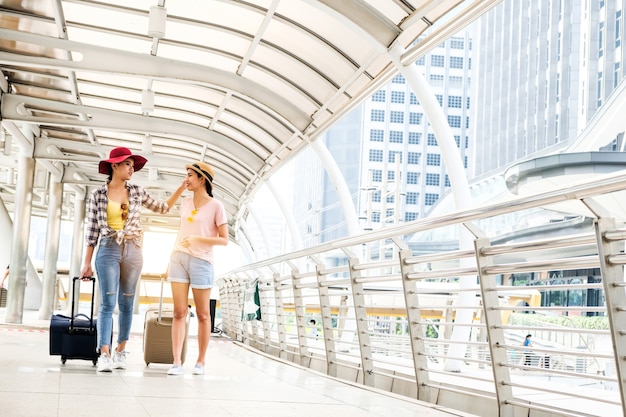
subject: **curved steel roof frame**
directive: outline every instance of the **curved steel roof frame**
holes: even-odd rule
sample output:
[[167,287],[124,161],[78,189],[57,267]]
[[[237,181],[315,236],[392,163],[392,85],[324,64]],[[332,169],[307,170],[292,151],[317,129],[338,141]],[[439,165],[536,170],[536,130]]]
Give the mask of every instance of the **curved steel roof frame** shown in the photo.
[[[54,160],[63,163],[62,182],[88,188],[102,183],[103,177],[97,173],[97,163],[115,146],[127,146],[149,158],[147,168],[136,174],[133,180],[162,195],[176,187],[184,175],[184,163],[202,159],[216,168],[216,193],[225,202],[231,225],[236,224],[260,185],[286,161],[397,73],[387,51],[395,42],[407,50],[402,62],[416,59],[500,1],[492,0],[418,0],[373,1],[357,0],[252,0],[248,1],[136,0],[129,6],[127,1],[56,0],[42,1],[0,0],[0,68],[2,72],[0,108],[3,124],[30,125],[36,133],[31,149],[39,170],[51,170]],[[0,167],[16,168],[17,148],[24,145],[5,128],[7,141],[0,141]],[[151,7],[167,15],[164,34],[149,33]],[[16,181],[1,172],[14,172],[0,169],[0,196],[10,203]],[[36,186],[35,193],[46,194],[47,190]],[[155,104],[144,102],[153,95]]]

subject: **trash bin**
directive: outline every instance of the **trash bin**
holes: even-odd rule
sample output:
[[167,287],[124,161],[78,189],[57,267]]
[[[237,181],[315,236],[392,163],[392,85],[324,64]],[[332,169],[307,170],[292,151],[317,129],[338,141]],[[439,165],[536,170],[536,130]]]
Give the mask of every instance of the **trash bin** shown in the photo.
[[[586,357],[578,356],[576,357],[575,370],[578,373],[586,373]],[[586,346],[578,346],[577,350],[587,350]]]
[[7,289],[3,288],[0,288],[0,308],[6,307],[7,301],[7,296],[8,294]]

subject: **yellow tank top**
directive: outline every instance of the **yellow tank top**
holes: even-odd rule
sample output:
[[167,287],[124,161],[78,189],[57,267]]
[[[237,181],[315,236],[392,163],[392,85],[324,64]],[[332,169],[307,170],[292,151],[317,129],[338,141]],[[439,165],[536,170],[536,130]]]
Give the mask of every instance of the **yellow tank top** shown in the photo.
[[119,203],[109,200],[107,206],[107,222],[110,227],[115,230],[118,231],[123,229],[125,221],[122,217],[124,210],[121,209],[121,203]]

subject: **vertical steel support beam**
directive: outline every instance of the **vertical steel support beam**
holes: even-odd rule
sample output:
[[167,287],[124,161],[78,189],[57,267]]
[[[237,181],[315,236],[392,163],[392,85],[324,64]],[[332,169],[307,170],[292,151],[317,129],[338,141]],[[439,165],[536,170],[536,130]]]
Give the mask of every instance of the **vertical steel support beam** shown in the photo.
[[283,197],[282,190],[278,190],[269,178],[265,183],[279,206],[285,219],[292,238],[292,244],[294,249],[301,249],[303,246],[303,242],[292,210]]
[[341,171],[331,153],[322,141],[318,139],[309,143],[324,166],[329,177],[335,188],[343,212],[347,227],[348,235],[352,236],[359,232],[358,217],[351,195],[350,190]]
[[399,254],[399,259],[406,310],[412,355],[417,387],[417,399],[422,401],[431,402],[431,394],[428,384],[430,380],[428,370],[428,360],[426,354],[426,347],[424,342],[424,338],[426,333],[420,324],[421,320],[421,313],[419,303],[419,295],[416,281],[408,279],[408,274],[412,271],[413,267],[409,266],[405,261],[413,255],[410,249],[402,249]]
[[367,311],[365,304],[364,289],[363,284],[356,282],[362,274],[354,268],[359,264],[359,260],[345,249],[344,250],[349,257],[348,261],[352,295],[354,302],[354,310],[361,362],[361,367],[363,371],[363,379],[362,383],[367,386],[375,386],[375,379],[373,365],[373,356],[372,354]]
[[318,263],[316,267],[316,272],[318,285],[318,289],[323,331],[323,336],[327,366],[326,369],[326,373],[331,376],[336,377],[338,376],[337,358],[337,348],[334,339],[334,332],[332,322],[331,300],[328,286],[324,285],[324,277],[321,273],[322,265]]
[[492,365],[492,370],[495,383],[494,384],[499,410],[498,417],[513,417],[514,410],[513,406],[508,403],[513,397],[509,368],[506,366],[507,362],[507,353],[504,347],[506,343],[502,326],[502,319],[501,312],[498,307],[500,305],[497,291],[497,279],[496,275],[484,273],[485,268],[493,265],[493,257],[482,256],[482,249],[490,245],[489,239],[483,237],[475,240],[475,251],[480,280],[479,280],[483,304],[483,314],[485,319]]
[[234,318],[235,318],[236,340],[243,342],[245,341],[247,332],[246,322],[242,320],[242,315],[244,302],[245,290],[245,284],[244,279],[237,276],[236,277],[235,293],[234,294],[236,302],[232,304],[236,306]]
[[617,386],[620,393],[623,416],[626,416],[626,385],[624,381],[626,374],[626,295],[624,273],[624,266],[620,264],[612,264],[609,259],[613,255],[619,255],[623,249],[624,243],[620,240],[609,240],[606,236],[607,232],[616,229],[614,218],[601,218],[594,223],[602,278],[605,294],[607,312],[609,320],[617,377]]
[[264,284],[267,288],[260,295],[262,318],[263,338],[264,348],[263,350],[267,353],[271,353],[270,350],[272,344],[271,341],[271,325],[270,320],[271,314],[269,313],[269,309],[271,304],[270,299],[273,299],[274,290],[273,292],[274,285],[272,280],[272,282],[264,282]]
[[57,289],[57,265],[59,249],[61,221],[61,214],[63,198],[63,185],[58,177],[52,175],[52,180],[49,187],[49,196],[47,218],[48,222],[47,227],[43,273],[43,285],[42,300],[39,312],[39,320],[46,320],[50,318],[56,306],[57,300],[56,287]]
[[277,330],[278,336],[278,346],[279,350],[278,357],[282,359],[287,359],[287,349],[286,328],[284,306],[283,288],[280,279],[280,273],[276,271],[273,276],[274,278],[274,293],[276,309]]
[[35,161],[32,157],[23,155],[18,158],[18,178],[13,227],[13,247],[10,265],[9,288],[9,294],[6,313],[6,323],[22,324],[24,306],[28,260],[28,246],[30,231],[30,220],[32,205],[34,175],[35,171]]
[[307,325],[306,320],[306,306],[303,295],[303,291],[299,286],[300,279],[296,276],[299,272],[298,268],[293,268],[291,272],[292,282],[292,289],[294,297],[294,306],[296,318],[296,327],[298,339],[299,351],[298,350],[299,358],[299,364],[303,366],[308,367],[309,354],[308,349],[308,341],[306,333],[306,329]]
[[[401,61],[401,57],[404,52],[403,47],[396,43],[388,51],[389,57],[404,77],[421,104],[437,139],[449,178],[456,209],[469,208],[472,199],[463,161],[445,114],[424,76],[413,63],[404,67]],[[451,339],[457,342],[470,340],[470,326],[454,326]],[[473,319],[472,310],[463,308],[456,311],[455,323],[464,324],[470,324]],[[465,228],[459,228],[459,249],[464,250],[472,248],[472,238]],[[465,306],[472,304],[476,294],[471,291],[461,291],[458,296],[458,305]],[[450,346],[448,354],[452,357],[463,357],[467,348],[467,344],[455,343]],[[459,278],[459,287],[468,288],[475,286],[476,277],[470,276],[464,276]],[[457,359],[446,361],[445,370],[455,372],[460,372],[462,361]],[[462,259],[460,264],[465,267],[466,260]]]
[[[86,206],[86,193],[76,191],[74,198],[73,226],[72,243],[72,248],[69,273],[67,285],[68,290],[66,300],[71,300],[73,291],[72,278],[80,276],[82,263],[83,249],[85,247],[84,234],[84,230]],[[71,303],[67,303],[66,309],[71,309]],[[77,313],[77,311],[70,312],[72,316]],[[78,305],[74,307],[78,310]]]

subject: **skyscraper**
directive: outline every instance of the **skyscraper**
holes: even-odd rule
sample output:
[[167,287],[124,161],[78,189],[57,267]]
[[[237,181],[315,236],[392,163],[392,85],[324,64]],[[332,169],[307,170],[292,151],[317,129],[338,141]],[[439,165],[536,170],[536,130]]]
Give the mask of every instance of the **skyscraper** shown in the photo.
[[584,1],[554,0],[534,0],[525,2],[501,2],[476,23],[476,53],[474,102],[478,105],[472,117],[475,157],[474,175],[481,175],[499,170],[516,161],[574,138],[583,130],[596,111],[615,88],[623,75],[624,58],[621,46],[621,35],[624,24],[623,12],[626,1],[617,0]]

